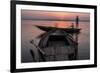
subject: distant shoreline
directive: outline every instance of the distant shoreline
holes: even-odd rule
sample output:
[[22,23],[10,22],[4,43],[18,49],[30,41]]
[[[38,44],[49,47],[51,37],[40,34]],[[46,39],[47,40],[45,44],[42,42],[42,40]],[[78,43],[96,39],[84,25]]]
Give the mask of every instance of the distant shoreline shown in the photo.
[[[21,20],[26,20],[39,21],[76,21],[74,20],[66,20],[54,19],[23,19]],[[90,22],[90,20],[79,20],[79,22]]]

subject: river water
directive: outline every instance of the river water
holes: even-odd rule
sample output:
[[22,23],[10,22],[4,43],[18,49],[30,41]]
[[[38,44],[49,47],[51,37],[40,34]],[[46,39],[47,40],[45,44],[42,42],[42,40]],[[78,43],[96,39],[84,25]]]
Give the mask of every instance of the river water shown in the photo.
[[[76,24],[75,23],[74,21],[38,21],[26,20],[22,20],[21,25],[21,61],[22,63],[25,62],[23,63],[28,62],[34,62],[31,54],[30,53],[30,49],[31,49],[33,50],[35,54],[35,58],[38,58],[38,54],[37,49],[29,42],[32,40],[34,40],[36,45],[38,45],[40,38],[38,38],[39,35],[45,32],[41,30],[34,25],[49,26],[55,26],[55,24],[59,24],[59,27],[64,28],[64,27],[66,28],[70,26],[71,26],[72,23]],[[79,22],[79,28],[81,28],[80,34],[78,36],[78,59],[76,60],[85,60],[90,59],[90,22]]]

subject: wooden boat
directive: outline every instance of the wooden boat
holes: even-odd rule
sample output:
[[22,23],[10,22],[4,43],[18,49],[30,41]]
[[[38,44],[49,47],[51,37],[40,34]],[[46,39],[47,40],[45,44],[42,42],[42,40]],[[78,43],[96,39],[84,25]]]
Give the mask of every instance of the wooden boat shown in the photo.
[[36,25],[36,27],[37,27],[42,30],[47,32],[53,29],[58,29],[66,31],[68,33],[79,33],[81,29],[77,28],[61,28],[53,27],[41,26]]
[[40,59],[39,60],[43,62],[46,61],[57,61],[72,60],[76,60],[77,58],[77,44],[76,43],[70,34],[66,33],[64,30],[58,29],[54,29],[50,31],[49,31],[43,36],[41,37],[38,47],[40,47],[45,53],[45,55],[40,55]]
[[80,30],[79,25],[79,16],[76,16],[75,22],[76,24],[75,23],[76,27],[76,28],[73,27],[74,25],[74,23],[72,23],[72,27],[69,28],[61,28],[55,27],[45,26],[41,26],[37,25],[35,26],[42,30],[47,32],[51,30],[56,29],[64,30],[66,32],[71,34],[76,33],[80,33],[81,28]]
[[76,39],[74,41],[73,35],[71,35],[75,33],[80,33],[80,30],[82,30],[78,28],[79,26],[79,18],[80,17],[76,16],[76,28],[71,27],[69,28],[64,28],[52,27],[42,26],[36,25],[36,27],[37,27],[41,30],[45,31],[45,33],[40,35],[40,37],[41,37],[38,45],[39,53],[40,53],[39,56],[39,60],[40,62],[49,61],[58,61],[73,60],[77,60],[78,54],[78,38],[77,34],[74,35],[76,35]]

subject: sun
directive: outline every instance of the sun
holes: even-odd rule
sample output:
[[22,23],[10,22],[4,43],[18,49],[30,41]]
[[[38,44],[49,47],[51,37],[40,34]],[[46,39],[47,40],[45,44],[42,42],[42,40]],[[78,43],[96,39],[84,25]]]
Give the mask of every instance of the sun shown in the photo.
[[56,23],[51,27],[62,28],[67,28],[71,25],[67,23],[62,21],[63,22]]

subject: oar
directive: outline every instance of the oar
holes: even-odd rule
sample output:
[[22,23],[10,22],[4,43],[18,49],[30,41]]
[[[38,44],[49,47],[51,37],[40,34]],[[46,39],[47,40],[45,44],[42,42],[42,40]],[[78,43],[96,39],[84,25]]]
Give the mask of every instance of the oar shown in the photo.
[[34,40],[31,40],[30,43],[34,45],[39,51],[41,53],[44,55],[45,55],[45,52],[41,49],[39,49],[41,48],[37,46],[34,42]]

